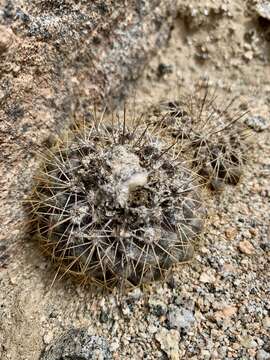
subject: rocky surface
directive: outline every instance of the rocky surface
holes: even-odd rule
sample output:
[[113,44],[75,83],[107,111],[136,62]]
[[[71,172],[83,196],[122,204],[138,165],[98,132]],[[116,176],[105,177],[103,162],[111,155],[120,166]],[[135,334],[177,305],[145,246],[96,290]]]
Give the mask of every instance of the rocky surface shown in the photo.
[[[89,335],[105,337],[114,359],[222,359],[265,360],[270,358],[270,292],[269,281],[270,259],[270,226],[269,222],[270,182],[270,133],[269,128],[257,132],[251,128],[254,142],[249,155],[243,181],[236,187],[228,187],[221,195],[213,196],[208,192],[209,224],[200,247],[191,263],[175,267],[172,276],[165,281],[135,289],[126,295],[119,296],[117,292],[109,295],[93,294],[87,288],[65,281],[56,282],[51,288],[54,272],[31,242],[16,247],[16,253],[0,271],[0,360],[38,360],[44,348],[53,343],[71,327],[86,328]],[[241,109],[250,108],[250,116],[262,117],[269,122],[270,107],[269,41],[267,37],[267,24],[261,23],[256,8],[257,1],[237,1],[184,0],[180,2],[180,14],[176,21],[168,47],[157,54],[143,72],[136,89],[137,100],[143,109],[151,103],[173,96],[174,91],[181,91],[180,83],[185,89],[192,88],[192,83],[200,78],[208,78],[210,83],[217,88],[218,100],[221,107],[235,95]],[[161,62],[170,72],[160,72]],[[2,252],[2,262],[6,263]]]
[[247,118],[246,123],[248,126],[258,132],[263,131],[268,128],[270,123],[269,119],[267,119],[261,116],[252,116]]
[[112,356],[109,350],[108,345],[105,339],[101,337],[88,335],[86,330],[78,329],[71,329],[51,344],[45,349],[41,355],[40,360],[111,360]]

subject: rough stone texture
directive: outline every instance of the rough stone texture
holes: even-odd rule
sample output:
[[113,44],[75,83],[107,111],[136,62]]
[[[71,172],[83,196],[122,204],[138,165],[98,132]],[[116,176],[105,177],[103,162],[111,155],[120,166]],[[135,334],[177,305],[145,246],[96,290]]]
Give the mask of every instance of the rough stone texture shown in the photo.
[[255,8],[256,11],[258,15],[268,20],[270,20],[270,4],[268,2],[264,1],[261,1],[263,2],[257,4]]
[[104,338],[97,336],[89,336],[85,330],[77,329],[72,329],[58,339],[44,350],[39,360],[111,360],[112,356],[109,350],[109,346]]
[[161,0],[137,0],[131,1],[97,0],[93,1],[51,0],[0,0],[0,142],[0,157],[1,161],[0,174],[1,200],[0,221],[2,228],[0,239],[15,238],[16,232],[21,233],[22,210],[21,201],[31,184],[31,178],[37,162],[32,154],[38,149],[42,150],[50,135],[60,131],[70,122],[74,115],[87,118],[90,105],[97,102],[102,104],[105,99],[120,99],[127,91],[127,84],[138,77],[150,56],[168,40],[177,1]]

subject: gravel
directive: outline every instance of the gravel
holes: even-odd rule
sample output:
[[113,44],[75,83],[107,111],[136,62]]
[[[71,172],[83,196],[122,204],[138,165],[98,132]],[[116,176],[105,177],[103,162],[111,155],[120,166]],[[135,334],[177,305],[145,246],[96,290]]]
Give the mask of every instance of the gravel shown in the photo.
[[180,308],[177,306],[172,305],[170,308],[168,315],[168,323],[170,328],[173,329],[177,329],[178,331],[183,330],[188,331],[195,321],[194,315],[191,311],[184,308]]
[[105,339],[101,337],[88,335],[85,330],[77,329],[72,329],[52,343],[42,354],[40,360],[111,360],[112,356],[109,350],[108,345]]

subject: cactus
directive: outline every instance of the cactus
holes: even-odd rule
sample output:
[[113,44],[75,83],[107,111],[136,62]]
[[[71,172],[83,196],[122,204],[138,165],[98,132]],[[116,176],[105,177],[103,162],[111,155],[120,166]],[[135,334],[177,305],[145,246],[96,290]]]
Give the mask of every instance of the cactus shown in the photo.
[[174,101],[161,102],[150,117],[150,121],[155,123],[155,118],[158,123],[162,118],[163,130],[163,136],[174,138],[183,139],[182,152],[186,154],[187,159],[192,163],[193,167],[211,187],[213,190],[223,190],[225,183],[236,184],[239,182],[243,170],[243,166],[246,161],[245,156],[248,146],[245,141],[249,133],[247,128],[241,120],[248,113],[241,111],[232,114],[232,108],[234,99],[221,108],[216,101],[216,92],[210,90],[210,86],[208,84],[198,84],[195,90],[190,93],[181,95]]
[[188,260],[192,257],[194,245],[203,229],[205,211],[202,205],[197,179],[193,172],[184,166],[181,161],[181,153],[173,151],[176,142],[167,143],[159,137],[160,125],[151,126],[143,124],[142,118],[128,121],[125,110],[122,118],[112,116],[110,120],[102,116],[93,116],[91,125],[83,122],[72,129],[48,151],[43,161],[42,168],[36,178],[36,186],[30,199],[32,219],[34,226],[35,236],[40,242],[46,254],[49,255],[63,275],[70,274],[84,281],[109,289],[117,285],[126,286],[138,285],[162,277],[173,264]]

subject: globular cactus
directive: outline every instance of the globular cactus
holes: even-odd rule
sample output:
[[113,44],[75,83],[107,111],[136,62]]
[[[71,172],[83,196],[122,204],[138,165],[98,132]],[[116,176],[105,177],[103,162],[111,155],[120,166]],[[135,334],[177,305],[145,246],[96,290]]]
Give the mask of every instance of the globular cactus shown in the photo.
[[37,184],[30,200],[35,233],[45,251],[64,274],[69,273],[91,283],[110,289],[116,285],[137,285],[161,277],[172,264],[189,260],[193,252],[193,246],[203,229],[205,211],[201,202],[196,176],[181,163],[181,154],[173,152],[174,143],[169,144],[158,138],[159,126],[151,130],[140,119],[128,123],[125,113],[122,121],[113,117],[111,121],[94,117],[91,124],[82,123],[72,130],[49,150],[40,173],[37,177]]
[[215,91],[211,92],[208,84],[203,85],[201,83],[192,93],[182,94],[174,101],[161,102],[150,117],[150,121],[159,122],[162,118],[163,130],[163,136],[167,136],[173,138],[182,139],[182,152],[185,153],[195,169],[214,190],[222,190],[226,183],[237,184],[242,174],[243,166],[246,160],[245,154],[248,146],[245,140],[249,133],[247,128],[241,120],[247,113],[243,111],[232,113],[232,107],[234,100],[225,105],[221,106],[217,103]]

